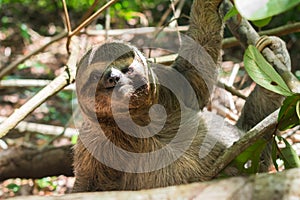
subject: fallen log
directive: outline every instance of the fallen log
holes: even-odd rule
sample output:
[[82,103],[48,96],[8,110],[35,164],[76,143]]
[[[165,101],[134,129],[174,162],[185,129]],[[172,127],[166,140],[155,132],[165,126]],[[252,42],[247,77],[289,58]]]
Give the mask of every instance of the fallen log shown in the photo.
[[60,175],[73,176],[72,161],[72,149],[70,144],[66,146],[56,147],[48,147],[41,149],[34,148],[22,146],[10,148],[1,152],[0,153],[0,182],[10,178],[42,178],[48,176],[56,176]]

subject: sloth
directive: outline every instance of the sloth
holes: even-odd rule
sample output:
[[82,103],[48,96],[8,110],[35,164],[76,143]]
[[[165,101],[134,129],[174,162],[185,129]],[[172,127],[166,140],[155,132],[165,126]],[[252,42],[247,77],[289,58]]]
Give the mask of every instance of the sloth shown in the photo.
[[[171,67],[162,67],[156,64],[148,62],[140,51],[132,45],[117,41],[94,47],[85,54],[78,65],[76,81],[76,89],[82,116],[82,125],[77,143],[74,148],[74,171],[76,179],[73,192],[125,190],[136,190],[170,186],[213,179],[208,172],[216,159],[248,130],[281,105],[283,97],[279,95],[257,86],[246,101],[244,109],[236,126],[228,124],[220,117],[203,109],[207,105],[217,77],[217,71],[220,60],[221,43],[223,35],[223,23],[218,11],[221,0],[194,0],[190,16],[190,26],[179,50],[179,55]],[[236,171],[224,170],[229,175],[236,175]],[[262,161],[267,167],[269,161]]]

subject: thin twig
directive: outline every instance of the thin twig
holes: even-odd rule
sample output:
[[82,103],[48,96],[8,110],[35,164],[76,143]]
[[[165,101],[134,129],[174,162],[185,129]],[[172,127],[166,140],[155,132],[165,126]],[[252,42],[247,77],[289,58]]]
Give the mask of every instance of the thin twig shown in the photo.
[[174,17],[174,19],[176,19],[176,20],[175,20],[174,20],[176,31],[177,29],[178,40],[179,38],[179,42],[180,46],[182,43],[180,33],[178,29],[178,25],[177,21],[176,13],[174,2],[173,0],[169,0],[171,1],[171,5]]
[[[240,67],[240,65],[236,63],[237,64],[234,64],[231,74],[228,81],[228,85],[231,87],[232,87],[235,79],[239,71]],[[227,93],[229,102],[230,108],[232,111],[232,112],[237,113],[236,107],[233,100],[232,95],[233,94]]]
[[114,4],[117,0],[111,0],[102,7],[87,19],[85,21],[75,28],[75,30],[71,31],[68,33],[68,37],[66,45],[67,45],[67,49],[69,49],[69,46],[71,38],[75,35],[80,32],[81,28],[82,29],[88,25],[96,18],[106,9],[110,6]]
[[[174,19],[178,19],[180,15],[185,2],[185,0],[180,0],[179,5],[177,7],[175,11],[174,10],[175,6],[175,2],[173,1],[171,1],[173,13],[173,17],[171,18],[171,22]],[[173,21],[172,23],[169,23],[169,26],[172,27],[177,27],[178,25],[177,21]]]
[[[177,21],[178,19],[179,18],[174,18],[172,19],[166,23],[163,27],[160,27],[157,29],[156,30],[153,35],[154,35],[153,38],[156,39],[160,33],[166,30],[166,28],[171,28],[167,26],[174,21]],[[180,31],[180,27],[178,26],[174,27],[176,28],[172,28],[174,32],[175,31],[176,31],[179,39],[179,43],[181,43]],[[186,31],[188,30],[188,28],[185,30],[183,31]]]
[[[161,18],[161,19],[157,25],[157,27],[161,27],[166,20],[166,19],[172,10],[172,6],[170,3],[169,7],[165,12]],[[179,1],[180,0],[175,0],[174,2],[174,6],[176,6]]]
[[78,21],[81,23],[85,21],[93,12],[97,6],[98,6],[100,2],[99,0],[95,0],[91,6],[89,8],[84,14],[83,17]]
[[62,0],[62,1],[64,12],[66,23],[65,21],[66,25],[68,34],[69,33],[70,33],[72,29],[71,28],[70,20],[67,7],[65,0]]
[[[0,88],[13,87],[23,88],[26,87],[44,87],[50,83],[51,81],[52,80],[32,79],[9,79],[7,80],[0,80]],[[64,90],[69,90],[74,91],[75,89],[74,83],[64,88]]]
[[106,9],[110,6],[114,4],[117,0],[111,0],[102,7],[87,19],[77,27],[71,32],[70,32],[68,36],[71,37],[75,35],[82,29],[88,25],[100,14]]
[[[71,27],[69,16],[67,6],[65,0],[62,0],[63,7],[64,11],[65,19],[67,21],[65,21],[67,29],[68,35],[69,35],[72,30]],[[69,37],[66,44],[66,46],[67,52],[70,53],[69,46],[70,42]]]
[[223,88],[229,92],[233,95],[234,95],[245,100],[247,97],[241,93],[237,90],[230,86],[229,86],[226,84],[219,81],[218,80],[217,85],[218,87]]

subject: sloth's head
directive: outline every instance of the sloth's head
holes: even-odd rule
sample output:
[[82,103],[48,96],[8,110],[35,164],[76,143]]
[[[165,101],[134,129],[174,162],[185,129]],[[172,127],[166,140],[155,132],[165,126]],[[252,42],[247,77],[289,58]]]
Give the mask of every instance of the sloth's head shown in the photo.
[[119,42],[114,42],[110,43],[107,43],[99,47],[95,47],[86,53],[81,60],[78,66],[76,81],[76,87],[79,104],[82,110],[89,118],[93,118],[97,115],[98,120],[110,118],[112,117],[112,110],[116,114],[121,114],[124,112],[133,111],[137,111],[149,108],[156,100],[156,96],[155,77],[152,71],[148,66],[145,57],[135,47]]

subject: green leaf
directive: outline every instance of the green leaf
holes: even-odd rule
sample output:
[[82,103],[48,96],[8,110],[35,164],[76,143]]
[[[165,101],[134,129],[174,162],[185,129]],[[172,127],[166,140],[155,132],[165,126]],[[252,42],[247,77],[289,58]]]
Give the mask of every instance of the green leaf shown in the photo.
[[28,31],[29,31],[27,25],[22,23],[20,26],[21,36],[26,40],[29,42],[30,42],[31,38],[31,37]]
[[252,22],[255,26],[260,27],[260,28],[265,26],[269,24],[272,19],[272,17],[269,17],[264,19],[253,21]]
[[238,156],[233,161],[237,168],[242,172],[249,174],[257,173],[259,169],[260,157],[262,152],[265,147],[267,142],[265,140],[261,139],[257,141]]
[[6,187],[11,190],[15,193],[19,191],[20,190],[20,186],[14,183],[11,183],[6,186]]
[[286,11],[300,3],[300,0],[267,0],[261,1],[263,0],[235,0],[235,5],[240,14],[245,18],[249,20],[259,20],[267,18],[281,13]]
[[238,14],[238,12],[235,6],[233,6],[226,14],[223,19],[224,22],[231,18],[232,17]]
[[289,143],[287,140],[282,137],[279,137],[280,140],[284,140],[282,141],[284,142],[286,147],[281,149],[280,148],[280,152],[279,156],[284,162],[285,169],[298,168],[300,168],[300,162],[299,158],[297,154],[293,148]]
[[55,189],[57,187],[57,183],[55,181],[54,183],[51,177],[44,177],[44,178],[36,180],[36,183],[40,189],[47,188],[47,187],[51,187]]
[[299,81],[300,79],[300,70],[296,70],[298,71],[295,71],[295,75]]
[[245,68],[251,78],[258,84],[265,88],[274,92],[285,96],[289,96],[293,94],[292,93],[284,81],[281,77],[275,70],[264,58],[261,54],[254,46],[250,45],[249,46],[246,50],[244,56],[244,62]]
[[299,116],[300,96],[300,94],[295,94],[291,96],[289,96],[284,100],[283,104],[280,109],[278,117],[278,129],[282,131],[293,127],[300,124],[299,118],[300,114]]
[[18,70],[22,70],[30,67],[25,64],[23,62],[21,65],[20,63],[17,67]]
[[73,145],[77,143],[78,137],[78,135],[73,135],[71,138],[71,144],[73,144]]
[[277,171],[278,171],[278,165],[276,161],[277,161],[277,152],[278,148],[276,138],[275,140],[275,136],[272,142],[272,153],[271,151],[272,159],[273,163]]

